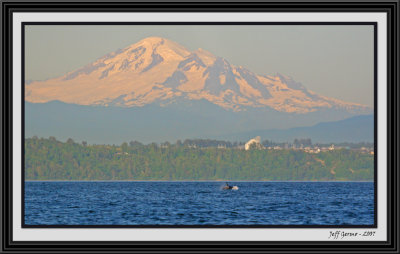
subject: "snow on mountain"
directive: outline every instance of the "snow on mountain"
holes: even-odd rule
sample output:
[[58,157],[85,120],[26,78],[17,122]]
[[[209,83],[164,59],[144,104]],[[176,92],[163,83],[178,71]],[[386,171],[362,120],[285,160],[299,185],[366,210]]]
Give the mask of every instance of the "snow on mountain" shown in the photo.
[[307,113],[317,111],[321,109],[343,109],[354,114],[370,113],[372,109],[363,105],[345,102],[319,95],[306,89],[301,83],[295,81],[291,78],[278,74],[274,76],[258,75],[243,67],[230,64],[226,59],[216,56],[205,50],[201,49],[191,52],[180,45],[167,39],[156,37],[149,37],[127,47],[108,54],[77,70],[60,77],[43,81],[34,81],[26,82],[25,95],[26,101],[34,103],[42,103],[57,100],[67,103],[83,105],[94,105],[128,107],[139,107],[154,103],[164,106],[179,100],[205,100],[231,111],[244,111],[250,108],[271,108],[279,112],[296,113]]

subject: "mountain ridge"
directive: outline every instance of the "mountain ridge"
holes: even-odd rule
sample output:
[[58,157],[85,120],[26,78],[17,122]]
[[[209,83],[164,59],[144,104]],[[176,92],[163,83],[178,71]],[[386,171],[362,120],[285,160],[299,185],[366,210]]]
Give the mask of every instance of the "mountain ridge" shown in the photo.
[[282,142],[291,142],[295,139],[304,138],[309,138],[314,141],[320,143],[361,142],[374,142],[374,115],[360,115],[358,116],[350,117],[342,120],[322,122],[309,126],[296,127],[285,129],[278,129],[256,130],[219,136],[217,137],[226,140],[248,140],[256,136],[260,136],[264,140],[268,140]]

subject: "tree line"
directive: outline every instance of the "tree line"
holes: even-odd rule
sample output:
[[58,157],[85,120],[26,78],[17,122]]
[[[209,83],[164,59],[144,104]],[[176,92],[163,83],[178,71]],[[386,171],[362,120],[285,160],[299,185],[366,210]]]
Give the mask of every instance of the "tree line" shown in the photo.
[[213,147],[202,146],[199,142],[195,148],[191,143],[170,144],[166,143],[159,145],[154,143],[146,145],[136,141],[125,143],[119,146],[113,145],[89,145],[85,142],[77,143],[70,139],[65,142],[59,141],[52,137],[47,139],[34,137],[25,139],[25,176],[27,180],[252,180],[311,181],[334,180],[370,181],[374,179],[374,156],[353,150],[341,149],[333,151],[312,154],[299,150],[246,150],[229,147],[226,143],[222,149],[221,144],[217,144]]

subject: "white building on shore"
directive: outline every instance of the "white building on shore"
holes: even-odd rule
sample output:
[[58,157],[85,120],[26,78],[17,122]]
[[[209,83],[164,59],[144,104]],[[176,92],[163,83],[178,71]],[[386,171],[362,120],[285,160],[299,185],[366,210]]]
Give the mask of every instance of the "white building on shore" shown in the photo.
[[257,146],[255,147],[261,150],[262,146],[260,142],[261,139],[260,136],[258,136],[254,138],[249,140],[245,145],[245,150],[249,150],[252,146],[253,145]]

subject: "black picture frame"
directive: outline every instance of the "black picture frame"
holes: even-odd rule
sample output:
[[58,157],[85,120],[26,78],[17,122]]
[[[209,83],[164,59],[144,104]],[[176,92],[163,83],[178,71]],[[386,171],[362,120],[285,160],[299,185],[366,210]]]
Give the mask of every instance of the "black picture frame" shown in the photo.
[[[95,1],[77,2],[73,1],[55,2],[50,1],[40,2],[31,1],[27,2],[5,0],[1,2],[2,38],[2,66],[1,70],[2,82],[2,147],[1,160],[2,164],[1,183],[1,247],[0,252],[5,253],[25,253],[29,252],[46,253],[100,252],[109,253],[129,252],[136,253],[149,252],[153,253],[164,252],[193,252],[205,253],[226,252],[251,253],[256,252],[279,253],[294,253],[298,252],[323,253],[327,252],[334,253],[399,253],[399,187],[398,160],[399,156],[398,123],[399,106],[397,101],[399,97],[398,67],[399,55],[398,50],[399,0],[389,0],[384,2],[374,1],[354,1],[350,2],[334,1],[269,1],[243,2],[236,1],[224,2],[187,2],[125,1],[117,2]],[[387,120],[387,162],[388,211],[387,216],[387,241],[378,242],[354,241],[313,241],[301,242],[297,241],[275,242],[245,241],[226,242],[174,241],[127,242],[123,241],[102,242],[94,241],[15,241],[12,237],[12,209],[13,199],[12,195],[13,163],[12,155],[13,143],[12,137],[13,131],[12,122],[13,118],[12,103],[13,81],[12,77],[13,51],[13,36],[12,15],[16,12],[133,12],[294,12],[383,12],[387,14]]]

